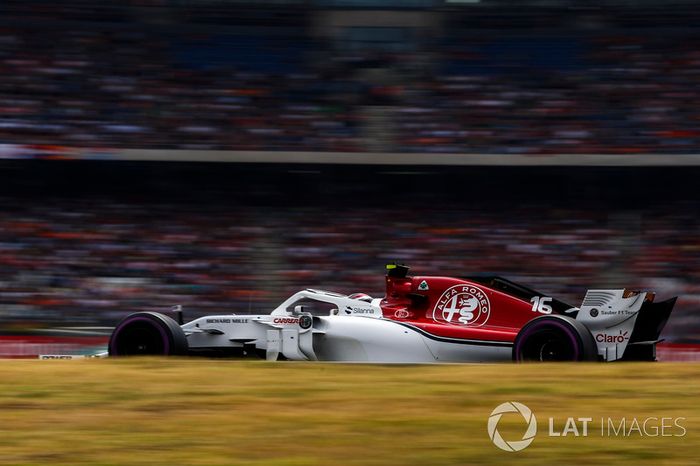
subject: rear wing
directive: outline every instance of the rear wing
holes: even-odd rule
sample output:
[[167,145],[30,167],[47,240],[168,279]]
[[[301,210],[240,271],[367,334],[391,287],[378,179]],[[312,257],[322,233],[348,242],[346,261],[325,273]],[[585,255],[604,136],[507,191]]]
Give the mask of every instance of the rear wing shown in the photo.
[[615,290],[588,290],[576,318],[591,331],[597,346],[599,355],[604,361],[627,360],[641,360],[652,361],[656,360],[655,345],[660,342],[659,337],[676,302],[676,298],[654,304],[654,293],[619,289]]

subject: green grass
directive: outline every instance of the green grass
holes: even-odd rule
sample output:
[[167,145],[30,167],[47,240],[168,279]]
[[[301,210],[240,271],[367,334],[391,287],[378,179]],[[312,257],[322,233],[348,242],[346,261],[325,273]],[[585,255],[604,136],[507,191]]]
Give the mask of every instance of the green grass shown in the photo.
[[[2,361],[0,372],[0,464],[101,465],[348,465],[363,464],[380,465],[551,464],[697,464],[700,457],[700,365],[682,364],[472,365],[423,366],[286,363],[189,359],[72,360],[68,361]],[[489,440],[485,426],[492,409],[504,401],[519,401],[531,407],[539,422],[539,435],[527,449],[517,453],[499,451]],[[642,419],[649,417],[684,417],[685,437],[609,437],[600,435],[600,417]],[[560,431],[567,417],[593,417],[589,437],[548,437],[548,417],[553,416]],[[522,434],[525,426],[512,415],[505,415],[500,429],[510,441]]]

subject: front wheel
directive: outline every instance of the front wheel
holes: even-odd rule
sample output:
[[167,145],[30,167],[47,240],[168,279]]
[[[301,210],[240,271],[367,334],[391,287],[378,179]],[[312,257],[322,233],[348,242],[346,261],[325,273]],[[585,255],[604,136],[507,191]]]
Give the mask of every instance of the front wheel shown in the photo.
[[522,328],[516,337],[513,348],[513,360],[517,362],[536,361],[548,362],[553,361],[596,361],[598,357],[597,346],[590,331],[581,323],[567,316],[559,315],[550,315],[534,318]]
[[108,352],[110,356],[137,356],[160,355],[186,355],[188,351],[188,344],[185,334],[179,325],[171,318],[162,314],[151,312],[138,312],[125,317],[115,328],[110,338]]

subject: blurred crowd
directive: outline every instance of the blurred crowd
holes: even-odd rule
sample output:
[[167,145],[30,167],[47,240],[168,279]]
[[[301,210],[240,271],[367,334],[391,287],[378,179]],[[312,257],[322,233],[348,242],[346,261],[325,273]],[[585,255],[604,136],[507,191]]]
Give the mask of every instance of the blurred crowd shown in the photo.
[[0,199],[5,208],[0,215],[0,319],[5,327],[35,325],[112,325],[127,313],[139,310],[167,311],[172,305],[181,304],[189,317],[210,313],[268,312],[295,291],[310,287],[383,296],[383,265],[395,259],[411,265],[413,274],[440,274],[462,276],[479,272],[496,272],[577,305],[589,287],[651,288],[663,299],[680,294],[677,310],[664,335],[674,342],[700,338],[700,322],[695,311],[700,303],[700,220],[696,215],[698,204],[624,211],[577,207],[554,209],[538,204],[510,207],[483,204],[470,207],[453,203],[364,208],[354,207],[340,209],[332,216],[321,205],[290,209],[279,205],[263,207],[214,199],[206,203],[124,201],[116,198],[49,199],[42,203],[7,197]]
[[[410,86],[402,94],[402,104],[397,110],[400,133],[399,150],[410,152],[463,152],[524,154],[543,153],[694,153],[700,148],[700,110],[692,103],[700,97],[696,83],[700,76],[700,35],[646,37],[632,33],[607,34],[585,38],[550,38],[523,45],[516,39],[499,43],[501,53],[511,52],[526,59],[499,61],[487,56],[489,39],[461,40],[462,46],[451,45],[448,58],[453,74],[433,75]],[[566,41],[567,48],[557,50],[557,41]]]
[[0,23],[0,144],[41,144],[77,147],[250,150],[360,151],[376,149],[376,140],[382,140],[381,149],[401,152],[546,153],[693,153],[700,150],[700,112],[694,102],[700,98],[697,81],[700,76],[700,38],[693,29],[643,31],[607,29],[554,34],[543,32],[444,30],[444,36],[418,48],[400,51],[343,50],[300,29],[281,29],[273,33],[258,29],[204,28],[174,23],[142,24],[127,21],[107,23],[77,20],[48,25],[37,18],[24,25]]
[[[198,60],[187,58],[185,51],[189,48],[195,56],[207,47],[197,44],[199,38],[124,31],[100,31],[92,29],[60,30],[24,30],[0,27],[0,141],[7,143],[56,145],[104,148],[157,148],[258,150],[307,149],[337,151],[356,151],[357,132],[354,112],[344,103],[333,99],[328,88],[317,75],[280,68],[274,72],[234,70],[230,66],[197,69]],[[246,42],[220,52],[241,53],[250,43]],[[270,53],[266,60],[278,60],[278,55]]]

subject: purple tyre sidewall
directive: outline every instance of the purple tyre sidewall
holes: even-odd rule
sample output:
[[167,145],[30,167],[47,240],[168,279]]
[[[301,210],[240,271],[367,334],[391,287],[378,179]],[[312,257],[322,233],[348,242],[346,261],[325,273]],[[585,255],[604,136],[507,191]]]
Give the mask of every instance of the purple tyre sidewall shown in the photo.
[[110,340],[109,349],[110,354],[118,355],[116,348],[116,340],[121,330],[126,326],[134,322],[146,322],[158,329],[162,339],[164,350],[164,354],[166,355],[170,354],[170,342],[167,334],[162,325],[160,325],[153,319],[141,316],[135,316],[131,318],[127,318],[118,325],[115,329]]
[[557,328],[563,331],[573,346],[574,350],[574,360],[579,360],[581,356],[582,343],[574,330],[571,326],[563,322],[552,319],[535,322],[522,333],[515,348],[516,359],[521,361],[520,356],[522,352],[522,348],[523,344],[533,333],[553,327]]

